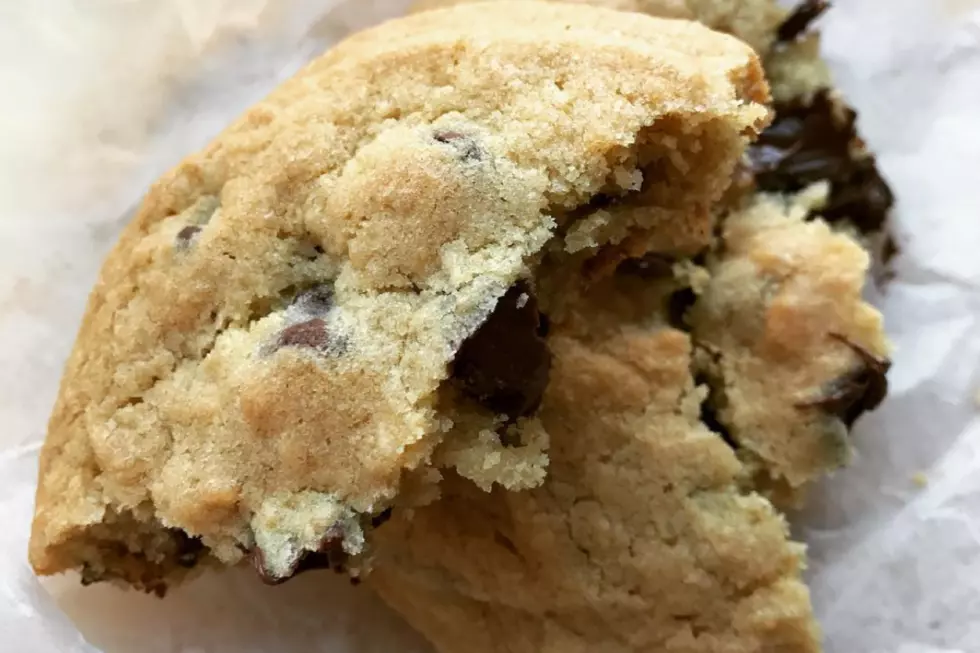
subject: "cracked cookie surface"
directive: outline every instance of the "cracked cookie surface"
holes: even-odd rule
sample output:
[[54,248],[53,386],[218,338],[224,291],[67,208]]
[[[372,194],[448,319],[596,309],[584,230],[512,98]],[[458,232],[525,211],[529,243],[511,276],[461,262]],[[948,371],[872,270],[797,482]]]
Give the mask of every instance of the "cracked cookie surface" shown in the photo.
[[[160,594],[197,564],[235,564],[248,556],[270,583],[310,566],[356,566],[372,531],[395,503],[406,508],[432,499],[442,466],[496,492],[541,484],[550,434],[536,407],[554,357],[540,354],[540,340],[551,340],[539,271],[545,257],[557,271],[593,258],[614,262],[627,253],[674,250],[710,233],[710,208],[724,190],[747,137],[764,125],[766,92],[757,58],[744,44],[691,23],[642,18],[596,8],[519,3],[421,14],[356,35],[315,61],[244,115],[202,152],[190,157],[155,184],[103,267],[66,370],[42,455],[29,558],[38,574],[81,569],[84,581],[117,580]],[[494,332],[522,328],[536,368],[491,368],[479,345],[483,326]],[[597,202],[615,205],[599,219],[592,209]],[[631,210],[630,194],[641,197],[644,210]]]

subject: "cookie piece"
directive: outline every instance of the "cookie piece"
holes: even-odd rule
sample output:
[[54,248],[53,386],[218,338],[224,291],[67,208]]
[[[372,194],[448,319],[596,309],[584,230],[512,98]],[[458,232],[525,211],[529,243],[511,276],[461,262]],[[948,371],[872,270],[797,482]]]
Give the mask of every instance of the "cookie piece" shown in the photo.
[[380,542],[369,582],[442,652],[498,653],[687,651],[808,652],[820,650],[808,595],[800,577],[803,547],[789,541],[785,521],[762,496],[738,489],[743,467],[728,442],[701,421],[701,407],[708,390],[693,378],[694,348],[690,335],[670,325],[672,297],[685,286],[667,270],[666,277],[645,266],[624,265],[613,275],[586,287],[579,283],[542,284],[551,322],[552,373],[538,417],[551,437],[549,474],[542,486],[524,492],[482,491],[452,474],[445,481],[441,500],[411,512],[399,512],[374,535]]
[[[201,563],[231,565],[249,557],[265,579],[275,583],[308,566],[346,566],[356,573],[372,529],[397,502],[399,509],[432,500],[441,465],[498,492],[541,484],[549,435],[537,408],[555,365],[539,285],[541,264],[582,277],[604,267],[586,263],[710,237],[710,208],[723,191],[748,137],[764,126],[767,92],[757,57],[744,44],[691,23],[659,20],[590,7],[516,2],[421,14],[357,34],[318,59],[248,112],[200,153],[190,157],[156,183],[105,263],[65,372],[42,456],[29,559],[39,575],[81,568],[84,581],[117,580],[157,593]],[[596,216],[599,205],[628,209]],[[496,359],[522,358],[502,367]]]
[[722,249],[708,258],[709,279],[687,316],[694,339],[700,350],[698,369],[712,390],[707,406],[738,449],[752,487],[766,493],[782,507],[799,506],[808,485],[828,471],[848,463],[852,452],[848,431],[859,415],[878,406],[885,394],[888,350],[880,313],[861,299],[871,257],[850,236],[832,230],[824,220],[807,220],[815,205],[826,201],[827,187],[794,197],[760,194],[745,208],[729,215],[722,226]]
[[[774,0],[567,0],[659,16],[691,18],[745,40],[759,52],[773,89],[773,121],[750,146],[715,221],[722,224],[728,213],[759,212],[751,207],[784,205],[791,208],[770,210],[795,215],[802,209],[806,220],[822,219],[850,236],[881,261],[896,248],[887,231],[887,219],[895,198],[856,129],[857,115],[833,88],[830,72],[819,53],[819,34],[811,26],[831,4],[825,0],[804,0],[791,10],[779,6]],[[748,453],[762,444],[747,442],[743,455],[755,470],[759,488],[785,507],[800,504],[807,483],[849,461],[852,449],[842,433],[835,435],[836,447],[830,446],[824,430],[811,427],[809,414],[801,412],[798,421],[782,423],[791,433],[809,433],[793,446],[823,453],[807,458],[798,451],[777,465],[775,447],[787,439],[773,431],[755,437],[765,439],[768,453],[760,458]],[[831,276],[852,278],[846,289],[851,305],[869,266],[857,251]],[[748,422],[728,423],[735,413],[727,409],[710,416],[736,442],[752,430]],[[875,334],[858,323],[851,325],[868,338],[863,341],[876,358],[886,356],[887,348],[880,330]],[[710,356],[698,356],[699,374],[706,380],[722,379]],[[765,320],[763,303],[737,307],[747,322]],[[468,0],[426,0],[416,5],[416,10],[461,3]],[[830,384],[826,368],[811,373]],[[722,401],[723,389],[718,387],[712,406]],[[810,265],[822,265],[815,249]],[[844,364],[836,372],[844,377],[850,372]],[[724,231],[719,228],[722,241],[715,246],[724,251]]]
[[[855,230],[863,242],[882,259],[886,249],[896,246],[884,232],[894,197],[856,129],[857,115],[834,89],[831,73],[819,53],[820,35],[811,25],[832,5],[828,0],[801,0],[792,11],[773,0],[559,0],[577,4],[587,4],[662,17],[695,20],[745,41],[760,53],[773,94],[775,118],[758,142],[750,148],[747,168],[756,175],[759,191],[796,193],[817,180],[831,181],[830,197],[820,213],[822,218]],[[413,6],[414,12],[475,1],[471,0],[422,0]]]

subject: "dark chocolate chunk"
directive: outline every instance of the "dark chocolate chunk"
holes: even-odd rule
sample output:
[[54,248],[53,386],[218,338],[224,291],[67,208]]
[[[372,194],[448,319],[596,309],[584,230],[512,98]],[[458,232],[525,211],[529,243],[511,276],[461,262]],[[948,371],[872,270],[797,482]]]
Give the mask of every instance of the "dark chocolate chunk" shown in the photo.
[[494,310],[476,332],[463,342],[453,362],[452,375],[463,392],[496,413],[505,415],[511,420],[533,413],[539,405],[548,382],[551,360],[551,355],[542,333],[547,331],[547,323],[542,321],[537,302],[529,283],[522,280],[510,288],[498,302]]
[[830,7],[830,2],[826,0],[803,0],[780,26],[777,32],[777,37],[780,42],[789,42],[795,40],[808,29],[812,22]]
[[441,129],[433,132],[433,137],[436,141],[453,147],[457,152],[460,158],[465,161],[477,161],[483,158],[483,153],[480,147],[473,139],[473,138],[455,130]]
[[305,347],[317,349],[325,348],[329,342],[329,336],[326,323],[322,318],[315,318],[292,325],[283,330],[279,336],[277,344],[279,348],[284,347]]
[[825,180],[831,182],[827,204],[819,214],[830,223],[848,219],[864,234],[879,231],[883,226],[894,200],[893,194],[877,169],[875,159],[864,151],[863,143],[856,133],[856,113],[849,108],[835,105],[827,91],[820,91],[809,104],[798,101],[775,104],[775,120],[760,136],[759,140],[748,149],[747,156],[760,190],[772,192],[796,192],[813,183]]
[[202,227],[198,225],[187,225],[177,232],[176,241],[178,246],[187,246],[194,240],[201,231]]
[[797,408],[818,408],[827,413],[839,417],[849,429],[864,412],[870,411],[879,406],[886,396],[888,387],[886,374],[891,365],[890,361],[878,357],[859,345],[838,334],[830,334],[836,339],[844,343],[857,353],[861,360],[860,366],[840,378],[829,383],[819,398],[798,404]]
[[177,565],[188,569],[194,567],[206,552],[206,548],[200,538],[196,537],[191,537],[181,529],[168,529],[174,543],[176,551],[175,558]]
[[546,338],[550,331],[551,323],[550,318],[545,314],[539,312],[539,323],[537,333],[541,338]]

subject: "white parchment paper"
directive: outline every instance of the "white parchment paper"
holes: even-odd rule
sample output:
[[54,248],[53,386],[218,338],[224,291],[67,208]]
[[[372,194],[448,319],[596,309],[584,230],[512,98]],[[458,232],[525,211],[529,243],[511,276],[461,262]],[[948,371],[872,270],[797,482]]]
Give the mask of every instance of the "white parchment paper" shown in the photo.
[[[403,12],[409,0],[49,0],[0,4],[0,506],[0,650],[36,652],[350,652],[399,651],[424,653],[432,650],[371,594],[328,574],[306,574],[278,588],[263,587],[248,570],[208,575],[174,591],[163,601],[101,585],[83,589],[70,577],[38,583],[25,562],[38,453],[61,371],[100,262],[147,185],[183,155],[201,146],[239,112],[344,33]],[[854,466],[824,483],[797,522],[797,534],[810,545],[809,581],[831,653],[980,653],[980,79],[980,0],[839,0],[823,21],[825,50],[840,86],[861,112],[861,127],[899,198],[895,224],[902,253],[895,263],[896,278],[883,289],[869,289],[884,314],[896,349],[890,398],[882,408],[860,420],[854,436],[862,455]]]

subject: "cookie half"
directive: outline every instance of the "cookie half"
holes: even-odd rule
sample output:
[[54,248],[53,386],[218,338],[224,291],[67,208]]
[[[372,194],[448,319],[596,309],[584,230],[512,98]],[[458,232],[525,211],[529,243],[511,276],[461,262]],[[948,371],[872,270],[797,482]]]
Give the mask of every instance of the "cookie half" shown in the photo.
[[[602,651],[803,652],[820,650],[819,635],[799,573],[803,547],[790,543],[779,508],[798,506],[811,482],[850,460],[849,426],[885,397],[888,348],[879,312],[861,299],[871,260],[866,234],[879,232],[892,199],[854,130],[854,117],[833,91],[807,26],[823,3],[810,3],[790,14],[770,2],[596,3],[695,18],[748,39],[763,52],[780,89],[773,125],[749,149],[728,193],[714,211],[714,235],[696,255],[627,254],[601,280],[583,285],[580,278],[542,275],[540,299],[550,310],[553,371],[539,415],[551,439],[549,475],[542,486],[521,493],[480,492],[457,477],[448,477],[439,503],[399,514],[375,534],[378,547],[371,584],[444,652]],[[615,205],[598,209],[599,222],[623,209]]]
[[[773,120],[746,152],[725,202],[715,213],[718,236],[708,267],[722,265],[718,254],[727,248],[722,225],[729,214],[745,210],[781,213],[828,224],[838,233],[863,247],[872,258],[849,246],[824,256],[815,240],[805,262],[813,301],[826,301],[828,314],[817,315],[811,302],[777,308],[800,324],[811,324],[803,338],[814,338],[821,344],[783,343],[796,354],[773,353],[760,332],[736,345],[730,332],[724,346],[718,337],[734,319],[736,324],[765,321],[774,310],[764,292],[772,292],[783,282],[766,263],[742,274],[756,293],[747,290],[736,300],[737,317],[717,313],[718,286],[727,282],[715,279],[699,313],[716,315],[693,323],[699,378],[713,387],[708,409],[712,422],[738,446],[740,456],[753,471],[748,485],[767,494],[782,507],[800,506],[811,483],[850,461],[854,452],[847,433],[859,414],[876,407],[885,396],[889,349],[876,311],[859,300],[862,286],[875,262],[883,266],[896,249],[888,230],[888,217],[895,198],[855,127],[857,116],[834,87],[828,67],[819,55],[820,35],[812,25],[832,4],[824,0],[804,0],[790,10],[771,0],[563,0],[576,5],[586,4],[657,16],[691,19],[743,40],[759,52],[773,93]],[[786,386],[774,381],[769,365],[800,367],[801,379]],[[462,4],[469,0],[422,0],[413,7],[417,11]]]
[[249,558],[264,578],[276,583],[309,566],[343,567],[357,575],[372,530],[390,515],[433,500],[443,467],[473,486],[501,492],[539,486],[546,475],[549,429],[540,416],[556,363],[545,298],[554,284],[600,281],[625,259],[656,251],[673,258],[692,255],[711,239],[712,208],[727,186],[746,142],[768,119],[766,87],[756,55],[742,43],[693,23],[642,18],[598,8],[517,3],[459,8],[401,19],[354,36],[312,63],[244,115],[203,151],[188,158],[154,185],[104,265],[64,375],[42,454],[29,559],[40,575],[78,568],[84,582],[115,580],[158,593],[202,563],[229,565]]

